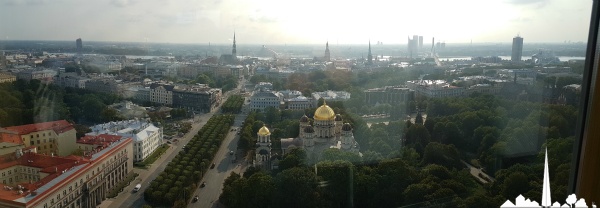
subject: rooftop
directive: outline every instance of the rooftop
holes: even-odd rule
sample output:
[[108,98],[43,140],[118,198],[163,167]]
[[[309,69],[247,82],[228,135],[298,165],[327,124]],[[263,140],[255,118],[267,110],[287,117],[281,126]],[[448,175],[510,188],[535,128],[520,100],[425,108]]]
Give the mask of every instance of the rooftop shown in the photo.
[[15,132],[20,135],[28,134],[34,132],[48,130],[54,130],[57,134],[65,132],[74,129],[71,123],[70,123],[65,120],[60,120],[58,121],[47,122],[41,123],[32,124],[17,126],[5,127],[4,129]]

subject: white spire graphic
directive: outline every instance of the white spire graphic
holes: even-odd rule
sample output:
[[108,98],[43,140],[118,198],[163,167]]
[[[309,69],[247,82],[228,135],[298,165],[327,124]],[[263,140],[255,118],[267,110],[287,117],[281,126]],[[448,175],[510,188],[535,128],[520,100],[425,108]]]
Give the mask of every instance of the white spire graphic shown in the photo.
[[551,197],[551,192],[549,178],[548,158],[547,148],[546,147],[545,154],[545,162],[544,171],[543,188],[541,206],[544,207],[548,207],[552,206]]

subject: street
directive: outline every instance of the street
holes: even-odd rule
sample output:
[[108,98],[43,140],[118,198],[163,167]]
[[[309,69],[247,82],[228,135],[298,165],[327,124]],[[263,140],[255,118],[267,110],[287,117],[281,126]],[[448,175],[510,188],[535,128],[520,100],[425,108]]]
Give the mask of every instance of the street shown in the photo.
[[[248,165],[241,154],[237,152],[237,142],[239,138],[236,134],[237,131],[230,131],[224,140],[218,152],[217,152],[213,161],[216,165],[214,169],[208,169],[201,182],[206,182],[206,186],[202,188],[199,187],[191,197],[198,195],[199,199],[196,203],[190,203],[188,207],[219,207],[217,202],[220,194],[221,194],[223,186],[223,182],[233,171],[239,174],[243,173]],[[240,114],[236,116],[233,127],[238,129],[245,118],[245,115]],[[235,163],[231,162],[234,156],[238,158]],[[234,151],[235,155],[230,155],[229,151]]]
[[[116,198],[106,199],[98,206],[102,208],[123,207],[141,207],[146,203],[143,196],[144,192],[149,185],[164,169],[169,162],[181,151],[183,146],[189,142],[214,114],[219,114],[221,106],[231,94],[238,93],[241,86],[244,86],[246,80],[242,80],[236,89],[223,94],[223,99],[219,107],[208,113],[196,116],[194,119],[191,130],[182,137],[176,142],[172,143],[170,148],[157,160],[151,166],[146,169],[141,169],[135,168],[132,170],[140,175],[127,186],[124,189]],[[246,164],[243,164],[243,155],[237,155],[238,159],[236,163],[232,163],[229,151],[233,151],[237,153],[237,138],[236,131],[230,131],[224,140],[215,156],[213,161],[216,165],[214,169],[208,169],[202,180],[206,183],[206,187],[198,189],[192,196],[199,195],[199,201],[189,205],[193,207],[209,207],[218,206],[216,202],[222,190],[222,185],[225,178],[233,171],[240,173],[246,168]],[[236,129],[240,127],[245,118],[245,114],[237,114],[233,125]],[[136,184],[142,184],[141,188],[137,193],[132,191]]]

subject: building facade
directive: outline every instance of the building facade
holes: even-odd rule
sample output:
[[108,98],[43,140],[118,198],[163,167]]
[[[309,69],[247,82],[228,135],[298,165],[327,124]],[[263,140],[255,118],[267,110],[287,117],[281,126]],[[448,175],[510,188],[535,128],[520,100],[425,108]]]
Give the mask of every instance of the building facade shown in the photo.
[[384,86],[386,87],[369,89],[364,91],[365,95],[365,99],[366,103],[370,105],[387,103],[392,105],[399,104],[406,104],[414,99],[414,90],[411,90],[406,87],[396,86]]
[[133,162],[142,161],[156,150],[163,142],[163,133],[162,129],[145,120],[125,120],[127,121],[107,122],[109,123],[99,124],[89,128],[93,131],[85,135],[92,136],[98,136],[103,134],[116,135],[133,138],[133,158],[132,156]]
[[178,88],[173,91],[173,106],[176,107],[194,111],[209,112],[216,108],[221,102],[222,96],[221,89],[197,86],[187,86],[184,88]]
[[25,147],[29,147],[33,146],[36,147],[38,153],[46,155],[51,155],[66,156],[71,154],[76,148],[76,131],[71,123],[70,123],[65,120],[61,120],[57,121],[16,126],[6,127],[3,129],[13,132],[21,138],[21,140]]
[[4,189],[0,189],[0,207],[13,208],[27,208],[31,207],[42,208],[61,208],[65,207],[80,208],[86,208],[97,207],[106,198],[109,191],[117,186],[119,182],[123,181],[132,170],[134,165],[130,162],[132,155],[132,139],[124,138],[117,141],[112,142],[106,146],[97,148],[85,156],[56,157],[32,153],[26,153],[18,152],[14,154],[5,155],[1,158],[3,162],[0,168],[1,175],[6,175],[2,180]]
[[16,81],[16,76],[9,74],[4,73],[0,73],[0,83],[12,82]]
[[150,102],[155,103],[162,105],[172,106],[173,102],[173,92],[174,86],[172,85],[163,85],[154,83],[150,85]]
[[443,80],[417,80],[415,81],[407,81],[406,84],[409,89],[415,91],[415,96],[423,96],[429,98],[457,97],[464,96],[465,90],[463,87],[459,87],[453,86]]
[[267,108],[269,107],[273,107],[279,109],[282,104],[282,98],[281,94],[278,93],[273,91],[256,91],[258,92],[254,92],[250,99],[250,109],[254,111],[263,111]]
[[91,91],[109,94],[114,94],[118,95],[122,93],[118,84],[114,78],[93,78],[95,79],[91,79],[86,82],[85,83],[85,89],[91,90]]

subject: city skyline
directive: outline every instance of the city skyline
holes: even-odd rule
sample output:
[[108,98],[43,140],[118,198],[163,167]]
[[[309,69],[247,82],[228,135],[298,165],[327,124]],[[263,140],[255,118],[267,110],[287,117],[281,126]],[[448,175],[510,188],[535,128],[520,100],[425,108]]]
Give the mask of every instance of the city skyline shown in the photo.
[[[463,0],[448,2],[423,1],[415,2],[394,2],[374,1],[367,5],[355,2],[332,1],[322,2],[310,0],[294,5],[291,10],[289,2],[267,1],[253,1],[239,2],[226,0],[162,2],[158,1],[108,0],[83,3],[71,0],[54,1],[38,0],[13,0],[3,2],[0,8],[0,18],[12,20],[0,23],[0,40],[73,40],[80,37],[88,41],[142,42],[170,43],[225,44],[231,43],[234,30],[238,35],[238,44],[320,44],[328,41],[334,44],[360,44],[371,40],[388,44],[403,44],[407,35],[417,34],[429,39],[433,37],[443,42],[452,43],[510,42],[510,38],[518,33],[532,42],[586,42],[591,2],[586,1],[548,0],[507,0],[482,3],[474,0]],[[494,9],[477,9],[481,7]],[[561,32],[556,33],[559,27]]]

